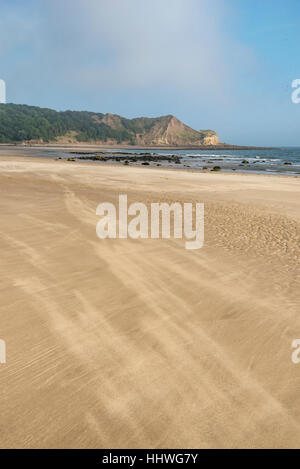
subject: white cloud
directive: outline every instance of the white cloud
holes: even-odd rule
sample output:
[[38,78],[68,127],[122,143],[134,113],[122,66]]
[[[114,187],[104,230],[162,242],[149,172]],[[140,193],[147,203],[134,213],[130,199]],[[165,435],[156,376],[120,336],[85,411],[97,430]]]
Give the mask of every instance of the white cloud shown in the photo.
[[254,63],[252,53],[229,35],[228,31],[234,12],[228,8],[228,0],[32,0],[11,2],[0,0],[1,13],[0,20],[0,57],[5,73],[0,71],[1,78],[6,79],[8,87],[8,99],[17,102],[25,102],[59,108],[85,108],[110,111],[132,115],[136,113],[155,114],[172,112],[179,115],[187,103],[198,113],[203,108],[223,108],[238,100],[236,92],[241,69],[250,70]]
[[223,31],[222,23],[227,15],[223,0],[63,0],[52,0],[43,4],[43,17],[45,22],[41,30],[41,55],[55,67],[59,67],[59,73],[61,78],[89,86],[104,86],[110,89],[119,87],[144,88],[159,85],[164,85],[189,90],[204,87],[221,92],[226,81],[230,80],[231,71],[236,63],[240,68],[243,61],[246,67],[248,51],[231,41]]

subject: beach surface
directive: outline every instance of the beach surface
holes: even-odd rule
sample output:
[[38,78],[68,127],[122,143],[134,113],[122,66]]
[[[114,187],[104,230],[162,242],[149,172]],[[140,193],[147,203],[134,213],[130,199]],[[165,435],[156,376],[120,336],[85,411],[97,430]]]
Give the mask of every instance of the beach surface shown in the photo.
[[[0,239],[1,265],[0,339],[6,342],[6,364],[0,364],[0,448],[300,448],[300,366],[292,362],[292,341],[300,337],[299,249],[300,241],[300,179],[295,177],[175,171],[157,168],[96,165],[85,163],[23,158],[2,155],[0,159]],[[96,235],[96,207],[102,202],[118,203],[118,194],[127,194],[129,202],[203,202],[205,206],[205,241],[202,250],[185,250],[185,240],[147,239],[98,239]]]

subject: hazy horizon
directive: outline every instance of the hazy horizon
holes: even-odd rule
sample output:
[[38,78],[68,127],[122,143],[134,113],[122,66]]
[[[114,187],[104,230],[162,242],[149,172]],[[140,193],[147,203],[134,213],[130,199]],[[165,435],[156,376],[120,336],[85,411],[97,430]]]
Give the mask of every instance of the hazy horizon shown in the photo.
[[78,110],[118,114],[128,118],[144,116],[151,117],[172,114],[194,129],[211,129],[216,131],[223,142],[239,145],[272,146],[300,146],[298,124],[300,117],[300,106],[292,103],[292,81],[300,76],[300,71],[296,59],[300,33],[296,19],[300,11],[300,5],[296,0],[282,1],[236,0],[164,0],[153,0],[150,4],[136,0],[112,0],[109,4],[93,0],[65,0],[62,4],[56,0],[28,0],[25,5],[19,0],[0,0],[1,13],[0,24],[0,78],[6,80],[7,102],[52,108],[58,110]]

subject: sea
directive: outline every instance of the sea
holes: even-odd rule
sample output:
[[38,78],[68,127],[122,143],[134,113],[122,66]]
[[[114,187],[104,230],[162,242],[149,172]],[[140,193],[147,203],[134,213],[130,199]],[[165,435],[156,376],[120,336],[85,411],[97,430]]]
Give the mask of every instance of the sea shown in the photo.
[[300,175],[300,147],[280,147],[282,148],[266,149],[218,150],[158,150],[148,149],[122,150],[122,152],[137,153],[137,154],[148,152],[154,155],[162,155],[167,156],[178,155],[181,159],[182,167],[194,169],[211,169],[218,166],[224,171],[234,171],[250,173],[266,173],[292,175]]

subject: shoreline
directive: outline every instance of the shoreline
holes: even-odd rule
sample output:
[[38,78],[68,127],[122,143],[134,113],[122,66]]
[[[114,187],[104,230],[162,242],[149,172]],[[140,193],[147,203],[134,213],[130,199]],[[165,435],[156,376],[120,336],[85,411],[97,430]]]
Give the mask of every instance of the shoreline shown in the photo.
[[[72,147],[65,148],[61,147],[32,147],[0,146],[0,157],[5,156],[13,158],[19,156],[35,159],[37,158],[59,160],[78,163],[84,161],[90,164],[106,165],[110,164],[114,166],[125,165],[134,167],[139,166],[166,168],[177,170],[207,172],[213,172],[246,174],[285,175],[291,177],[299,177],[300,173],[300,166],[289,163],[286,167],[286,163],[276,166],[268,165],[267,160],[262,163],[258,160],[249,159],[249,162],[243,157],[232,159],[229,155],[219,154],[221,155],[207,153],[201,158],[192,154],[187,156],[183,153],[171,154],[167,153],[143,152],[136,153],[120,149],[106,149],[102,150],[89,147],[76,148]],[[243,158],[247,164],[244,164]]]
[[79,142],[79,143],[62,144],[58,143],[31,144],[13,143],[0,143],[0,147],[5,146],[21,148],[40,148],[45,149],[50,148],[61,149],[80,148],[84,147],[89,148],[97,148],[102,150],[119,149],[137,150],[141,149],[160,150],[275,150],[280,150],[282,147],[272,147],[268,146],[264,147],[254,146],[248,146],[224,144],[216,145],[181,146],[161,145],[154,145],[144,146],[120,144],[103,144]]
[[186,174],[202,174],[214,176],[235,176],[237,177],[242,176],[249,177],[253,176],[257,177],[280,178],[284,178],[289,180],[294,177],[294,178],[298,179],[298,175],[282,173],[274,173],[263,171],[259,172],[249,171],[218,171],[203,170],[196,168],[192,168],[188,169],[174,165],[170,167],[163,167],[135,165],[126,165],[119,163],[77,160],[78,161],[67,161],[67,158],[58,160],[57,158],[51,157],[37,157],[39,156],[29,157],[24,155],[20,155],[13,157],[2,156],[0,152],[0,162],[14,162],[11,160],[29,162],[27,163],[35,162],[43,164],[47,161],[47,163],[53,163],[63,165],[76,167],[81,166],[89,167],[90,166],[99,167],[120,168],[129,168],[142,170],[175,172]]

